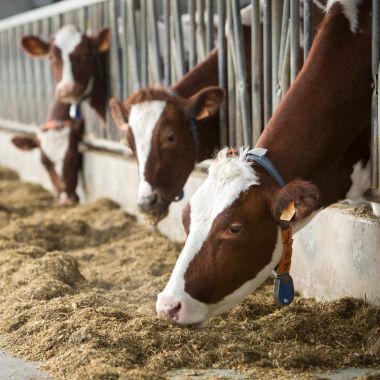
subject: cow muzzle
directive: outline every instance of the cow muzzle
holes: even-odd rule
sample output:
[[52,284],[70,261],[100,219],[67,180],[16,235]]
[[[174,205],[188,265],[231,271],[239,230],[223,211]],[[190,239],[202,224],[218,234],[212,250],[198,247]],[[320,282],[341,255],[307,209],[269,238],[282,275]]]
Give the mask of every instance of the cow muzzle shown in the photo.
[[84,90],[81,85],[78,84],[74,82],[67,83],[63,83],[61,82],[57,84],[56,89],[56,96],[63,102],[76,102],[82,97]]
[[207,318],[208,310],[207,305],[196,300],[189,296],[185,293],[184,296],[178,295],[172,295],[163,291],[157,296],[156,309],[157,315],[161,318],[166,319],[174,323],[184,325],[190,325],[198,327],[203,326]]

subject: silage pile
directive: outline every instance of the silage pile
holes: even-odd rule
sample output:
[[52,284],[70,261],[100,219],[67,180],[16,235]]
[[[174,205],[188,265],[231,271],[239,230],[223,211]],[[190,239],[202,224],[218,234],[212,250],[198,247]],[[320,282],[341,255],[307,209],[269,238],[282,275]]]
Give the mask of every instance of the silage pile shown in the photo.
[[243,303],[225,315],[212,320],[206,329],[182,328],[156,318],[154,311],[155,296],[167,281],[181,246],[168,240],[153,230],[138,225],[133,217],[126,215],[112,202],[104,199],[91,204],[65,208],[49,207],[52,197],[38,186],[21,183],[13,173],[2,169],[0,174],[0,346],[13,354],[32,360],[43,361],[43,368],[58,378],[71,379],[164,378],[169,371],[179,368],[225,368],[256,373],[259,378],[299,378],[312,368],[332,369],[342,367],[380,365],[380,309],[369,306],[360,300],[346,299],[324,304],[299,298],[290,307],[281,309],[273,305],[270,285],[266,285]]

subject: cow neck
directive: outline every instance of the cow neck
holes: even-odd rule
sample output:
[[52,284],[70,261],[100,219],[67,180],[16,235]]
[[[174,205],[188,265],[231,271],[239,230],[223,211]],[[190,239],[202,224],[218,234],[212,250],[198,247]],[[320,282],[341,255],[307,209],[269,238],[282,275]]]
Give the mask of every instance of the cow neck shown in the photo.
[[[287,182],[297,178],[313,181],[319,188],[323,199],[329,199],[331,203],[345,195],[347,190],[342,187],[343,180],[336,180],[337,189],[329,190],[327,186],[320,186],[328,180],[325,175],[341,177],[340,171],[330,169],[335,161],[344,166],[343,170],[356,164],[347,154],[351,146],[370,124],[371,85],[370,44],[370,2],[368,1],[360,8],[360,32],[354,34],[350,32],[346,17],[342,14],[340,6],[333,7],[327,15],[315,40],[307,61],[297,78],[280,104],[260,138],[256,146],[268,149],[268,157]],[[356,157],[364,157],[367,152],[357,152]],[[355,86],[351,85],[355,77]],[[343,169],[338,164],[337,169]],[[326,191],[330,194],[322,194]]]
[[109,90],[107,86],[107,67],[108,53],[106,52],[104,53],[94,53],[94,59],[95,63],[92,88],[89,94],[88,99],[90,105],[104,121],[106,117],[106,110],[107,100],[109,97]]

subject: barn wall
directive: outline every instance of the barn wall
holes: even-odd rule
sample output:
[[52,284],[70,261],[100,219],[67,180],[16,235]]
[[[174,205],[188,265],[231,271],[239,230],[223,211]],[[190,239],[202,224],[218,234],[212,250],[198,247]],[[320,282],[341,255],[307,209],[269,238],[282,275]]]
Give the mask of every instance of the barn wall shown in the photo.
[[[350,206],[338,207],[331,207],[317,215],[311,223],[295,236],[295,249],[292,268],[292,273],[297,291],[307,297],[314,297],[320,300],[327,300],[347,296],[363,298],[380,305],[380,218],[354,215]],[[109,197],[118,203],[129,213],[138,214],[135,204],[138,178],[137,167],[133,160],[119,155],[95,151],[87,151],[84,155],[84,175],[86,186],[86,191],[80,186],[81,198],[90,201],[102,197]],[[39,161],[39,150],[29,153],[22,152],[13,147],[10,141],[13,134],[0,130],[0,163],[18,171],[23,180],[39,183],[51,190],[51,186],[48,176]],[[181,215],[182,207],[205,178],[206,174],[200,170],[195,170],[187,182],[185,189],[185,198],[180,202],[171,206],[169,216],[159,224],[160,231],[175,240],[183,240],[185,236],[182,228]]]

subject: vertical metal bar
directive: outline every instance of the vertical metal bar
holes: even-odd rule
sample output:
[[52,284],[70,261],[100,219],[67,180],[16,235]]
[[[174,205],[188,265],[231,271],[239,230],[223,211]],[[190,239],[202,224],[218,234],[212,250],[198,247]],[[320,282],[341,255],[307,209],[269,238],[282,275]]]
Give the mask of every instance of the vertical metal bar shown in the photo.
[[237,0],[232,3],[232,10],[234,33],[237,62],[237,71],[239,83],[238,84],[238,90],[240,94],[241,104],[243,135],[243,141],[245,146],[250,146],[251,140],[251,120],[249,98],[248,90],[247,71],[245,56],[244,39],[239,6]]
[[197,43],[198,51],[198,56],[199,60],[203,60],[206,56],[205,39],[205,22],[204,18],[205,8],[204,0],[197,0],[197,29],[198,45]]
[[207,23],[206,24],[206,45],[207,53],[210,53],[213,47],[213,30],[214,26],[213,17],[213,0],[206,0]]
[[[227,95],[226,58],[226,50],[225,27],[225,0],[217,0],[218,26],[217,44],[218,52],[218,80],[219,86],[223,88]],[[222,104],[219,112],[220,144],[222,147],[226,146],[228,142],[227,133],[227,110],[226,106],[227,102],[225,98]]]
[[278,76],[279,54],[280,43],[281,23],[281,8],[282,2],[279,0],[272,0],[272,11],[271,18],[272,26],[271,30],[272,34],[272,110],[274,111],[277,106],[277,96],[276,96],[278,85]]
[[291,41],[291,82],[293,82],[296,77],[298,72],[299,62],[299,0],[291,0],[291,31],[290,35]]
[[134,0],[128,0],[128,20],[130,32],[130,50],[129,54],[135,59],[131,59],[131,63],[134,80],[133,90],[138,90],[141,86],[140,64],[139,60],[138,47],[136,31],[136,24],[135,13]]
[[162,83],[162,74],[161,57],[160,52],[158,35],[157,20],[157,2],[153,1],[148,8],[149,23],[151,32],[150,37],[151,42],[152,46],[153,66],[153,70],[155,78],[154,81],[160,84]]
[[252,124],[252,146],[255,146],[263,130],[262,119],[262,90],[261,67],[261,58],[262,54],[261,50],[261,36],[260,13],[260,0],[251,0],[252,11],[251,16],[251,39],[252,69]]
[[141,84],[144,88],[148,83],[148,64],[147,41],[147,7],[146,0],[140,0],[140,16],[141,14],[140,20],[141,42],[140,46],[141,52],[141,57],[140,61],[141,65]]
[[188,12],[190,16],[190,25],[189,46],[189,69],[191,69],[196,63],[196,32],[195,11],[195,0],[188,0]]
[[163,0],[164,12],[165,35],[164,52],[164,82],[166,87],[169,87],[171,84],[171,49],[170,26],[170,0]]
[[288,21],[288,26],[287,30],[285,48],[283,60],[281,70],[280,76],[281,96],[284,96],[288,89],[290,85],[290,18]]
[[304,12],[303,17],[304,23],[303,27],[304,39],[304,63],[310,50],[313,38],[312,17],[312,0],[304,0],[303,8]]
[[179,0],[173,0],[174,4],[173,5],[175,29],[175,41],[177,57],[178,61],[179,75],[181,78],[185,73],[185,63],[184,58],[185,56],[183,42],[182,24],[181,15],[179,9]]
[[380,12],[380,5],[377,0],[373,0],[372,3],[372,75],[375,86],[373,91],[371,117],[372,118],[371,139],[371,147],[372,183],[372,189],[380,189],[380,168],[379,151],[380,147],[379,138],[379,113],[378,97],[379,77],[378,79],[379,71],[379,62],[380,54],[379,50],[380,36],[380,26],[379,22]]
[[272,61],[271,52],[271,0],[263,0],[263,37],[264,73],[264,127],[266,126],[271,116],[272,112],[272,80],[271,65]]

